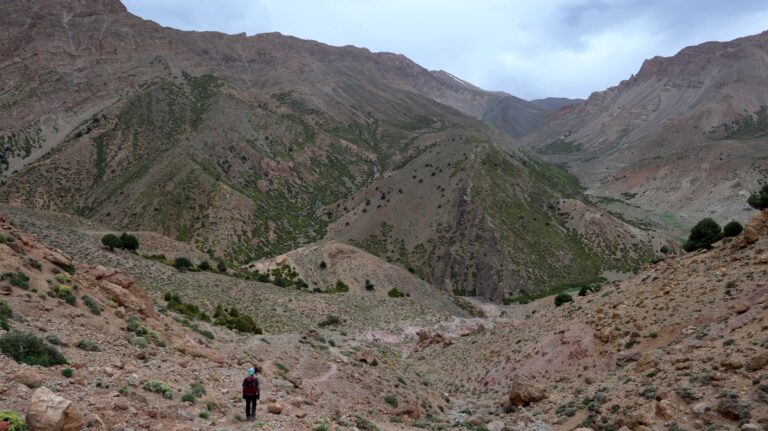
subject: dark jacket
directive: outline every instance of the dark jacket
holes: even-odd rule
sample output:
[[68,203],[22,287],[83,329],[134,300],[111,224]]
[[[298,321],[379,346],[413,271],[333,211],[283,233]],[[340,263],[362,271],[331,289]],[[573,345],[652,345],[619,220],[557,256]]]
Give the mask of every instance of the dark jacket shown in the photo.
[[249,376],[244,379],[242,384],[243,392],[243,398],[252,398],[259,399],[260,395],[259,380],[254,376]]

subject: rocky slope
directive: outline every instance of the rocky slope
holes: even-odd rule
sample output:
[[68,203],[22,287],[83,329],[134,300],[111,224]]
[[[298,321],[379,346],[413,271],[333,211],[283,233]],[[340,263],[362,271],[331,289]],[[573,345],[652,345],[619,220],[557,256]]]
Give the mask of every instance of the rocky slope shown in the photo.
[[[510,138],[448,105],[476,115],[501,95],[486,93],[443,72],[428,72],[403,56],[351,47],[335,47],[273,33],[251,36],[185,32],[162,27],[129,14],[117,0],[92,3],[36,1],[3,3],[2,57],[8,59],[3,66],[1,104],[7,115],[0,118],[8,170],[0,188],[0,199],[15,206],[76,214],[114,229],[155,232],[192,245],[210,256],[241,263],[282,254],[325,238],[361,246],[385,222],[396,227],[397,252],[416,257],[411,265],[428,282],[459,292],[479,291],[488,298],[544,289],[597,277],[603,269],[616,269],[617,264],[564,228],[553,203],[562,198],[582,199],[572,180],[532,157],[500,150]],[[386,221],[366,214],[360,200],[385,184],[391,201]],[[402,223],[398,218],[419,200],[435,205],[415,223]],[[476,232],[498,246],[489,251],[474,250],[467,232]],[[515,169],[484,179],[484,171],[500,163]],[[422,179],[419,172],[443,159],[456,165],[440,167]],[[535,230],[543,237],[516,240],[520,232]],[[541,242],[530,257],[518,252],[532,242]],[[545,264],[545,270],[528,268],[532,262]],[[410,257],[392,261],[408,266]],[[506,227],[515,216],[517,228]],[[635,246],[648,248],[638,237]]]
[[712,251],[689,254],[653,265],[630,280],[606,284],[600,292],[574,297],[575,301],[556,308],[552,297],[503,311],[489,331],[456,340],[449,346],[434,346],[416,354],[417,369],[449,389],[453,398],[473,400],[473,408],[467,409],[463,418],[478,425],[493,423],[504,429],[529,429],[532,417],[553,424],[555,429],[570,430],[581,427],[598,430],[737,429],[763,429],[768,423],[768,388],[765,383],[768,360],[768,283],[768,211],[755,215],[742,236],[719,243]]
[[768,129],[764,107],[768,105],[768,95],[764,70],[768,61],[768,32],[728,42],[712,42],[686,48],[670,58],[656,57],[645,62],[638,73],[615,87],[593,93],[585,103],[561,109],[552,121],[524,141],[545,159],[567,164],[570,170],[586,183],[593,193],[626,200],[632,204],[657,211],[681,214],[693,222],[706,215],[713,215],[724,222],[731,218],[745,219],[744,193],[755,190],[768,173],[765,133]]

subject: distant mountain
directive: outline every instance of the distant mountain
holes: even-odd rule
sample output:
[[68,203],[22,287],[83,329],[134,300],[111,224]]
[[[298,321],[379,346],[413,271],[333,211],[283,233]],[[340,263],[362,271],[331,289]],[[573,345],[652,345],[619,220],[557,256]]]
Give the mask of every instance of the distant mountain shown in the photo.
[[189,243],[210,255],[235,262],[280,255],[308,243],[339,239],[412,269],[434,285],[461,293],[477,292],[490,299],[596,279],[603,269],[631,270],[650,257],[648,238],[620,224],[631,234],[620,241],[634,252],[619,256],[582,238],[558,209],[560,199],[581,199],[579,186],[567,174],[526,154],[501,150],[510,138],[473,117],[511,96],[483,91],[445,72],[429,72],[403,56],[348,46],[335,47],[274,33],[249,37],[209,32],[187,32],[166,28],[132,15],[117,0],[80,1],[13,0],[1,5],[0,58],[4,59],[0,81],[0,131],[5,179],[0,186],[0,200],[15,205],[77,214],[117,229],[155,231]]
[[574,99],[554,97],[549,97],[547,98],[531,100],[530,102],[535,105],[541,108],[551,111],[556,111],[568,106],[575,105],[585,102],[583,99]]
[[749,216],[743,196],[768,178],[768,76],[768,32],[727,42],[711,42],[683,49],[672,57],[658,57],[645,61],[638,73],[615,87],[593,94],[583,103],[561,108],[552,120],[523,142],[547,160],[566,164],[594,193],[628,200],[631,205],[638,205],[661,214],[668,212],[683,214],[690,223],[703,216],[713,215],[722,222],[734,217],[744,220]]

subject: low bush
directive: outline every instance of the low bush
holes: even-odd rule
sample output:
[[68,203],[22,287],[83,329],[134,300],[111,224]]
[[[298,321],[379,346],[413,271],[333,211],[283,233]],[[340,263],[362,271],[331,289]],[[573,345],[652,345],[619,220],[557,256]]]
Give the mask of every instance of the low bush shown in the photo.
[[10,325],[8,321],[13,315],[12,309],[10,307],[5,301],[0,300],[0,328],[6,331],[10,330]]
[[565,293],[559,293],[555,298],[555,305],[558,307],[566,303],[573,302],[573,298],[569,294]]
[[82,350],[89,352],[95,352],[100,351],[100,349],[97,344],[91,341],[85,340],[81,340],[77,343],[76,347],[77,347]]
[[748,200],[748,204],[752,207],[759,210],[763,210],[768,208],[768,183],[761,188],[760,192],[754,193],[749,196]]
[[397,289],[398,288],[393,288],[388,291],[388,296],[394,298],[400,298],[405,297],[405,294]]
[[333,289],[330,289],[326,292],[333,293],[344,293],[349,292],[349,288],[345,283],[338,279]]
[[47,344],[41,339],[33,334],[13,331],[15,332],[8,332],[0,336],[0,351],[17,362],[32,365],[37,365],[46,367],[67,364],[66,358],[55,348]]
[[192,262],[188,258],[184,257],[177,257],[174,261],[172,265],[172,266],[181,271],[185,271],[193,266]]
[[25,273],[20,271],[14,272],[8,272],[0,275],[0,281],[9,281],[10,285],[25,290],[29,290],[29,277]]
[[320,327],[325,327],[335,325],[337,325],[341,323],[341,321],[339,317],[334,315],[329,315],[322,321],[318,323],[319,328]]
[[225,309],[218,304],[214,314],[214,324],[225,327],[231,330],[235,330],[246,333],[252,333],[257,335],[262,334],[262,330],[249,315],[242,314],[234,307],[227,309]]
[[70,368],[66,368],[61,371],[63,377],[70,378],[73,376],[73,370]]
[[11,431],[25,431],[27,430],[25,422],[23,418],[17,413],[13,411],[5,410],[0,410],[0,423],[7,423],[8,427],[4,430]]
[[86,305],[93,315],[100,315],[102,311],[102,310],[98,303],[92,298],[86,295],[82,297],[82,299],[85,305]]
[[220,261],[217,264],[217,270],[221,273],[226,273],[227,271],[227,267],[225,263],[226,262]]
[[392,407],[396,408],[398,404],[397,399],[394,395],[387,395],[384,397],[384,401],[389,405]]
[[145,383],[142,388],[147,391],[162,395],[165,399],[173,399],[173,391],[168,384],[162,381],[156,380],[150,380]]
[[375,290],[374,289],[374,285],[370,280],[366,279],[365,282],[365,289],[369,291]]
[[195,403],[196,399],[195,395],[191,393],[184,393],[181,398],[181,401],[186,402]]
[[740,234],[743,230],[743,226],[737,221],[732,221],[725,225],[723,229],[723,233],[725,237],[734,237]]
[[191,393],[197,398],[202,398],[207,392],[204,385],[200,382],[195,382],[191,384]]
[[136,316],[130,316],[128,320],[126,330],[139,336],[145,336],[149,334],[149,332],[147,328],[141,324],[141,320]]
[[144,348],[148,347],[149,343],[149,342],[146,337],[138,336],[136,337],[135,337],[131,340],[131,344],[140,348]]
[[177,294],[166,293],[164,298],[167,302],[168,308],[181,314],[208,322],[212,319],[204,312],[201,311],[196,305],[192,304],[184,303]]
[[198,264],[198,269],[202,270],[203,271],[209,271],[213,268],[212,267],[208,261],[203,261]]
[[45,340],[46,341],[51,344],[57,346],[64,346],[64,344],[57,335],[53,334],[48,334],[50,335],[46,335]]

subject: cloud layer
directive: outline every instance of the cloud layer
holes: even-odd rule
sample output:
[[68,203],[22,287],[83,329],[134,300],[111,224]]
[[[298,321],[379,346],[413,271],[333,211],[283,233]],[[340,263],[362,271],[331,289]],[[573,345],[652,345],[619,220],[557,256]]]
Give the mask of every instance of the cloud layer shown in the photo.
[[488,90],[502,90],[527,99],[551,96],[582,97],[616,84],[637,71],[644,59],[659,55],[671,55],[686,46],[713,40],[727,40],[768,30],[768,2],[760,0],[472,0],[219,0],[212,2],[201,0],[123,0],[132,13],[170,27],[191,30],[209,30],[251,34],[276,31],[333,45],[357,45],[373,50],[402,53],[428,69],[443,69]]

